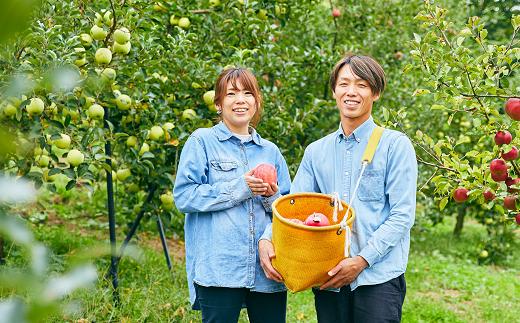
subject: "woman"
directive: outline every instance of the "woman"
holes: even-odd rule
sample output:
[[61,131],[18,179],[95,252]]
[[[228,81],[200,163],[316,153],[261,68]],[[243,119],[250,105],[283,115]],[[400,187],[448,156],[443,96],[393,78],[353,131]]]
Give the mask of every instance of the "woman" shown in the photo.
[[[174,197],[177,208],[186,214],[185,227],[186,264],[190,297],[194,309],[201,309],[203,322],[237,322],[241,308],[245,306],[251,322],[285,322],[286,302],[286,291],[283,284],[267,279],[260,265],[258,254],[258,241],[271,219],[271,203],[281,194],[287,194],[290,188],[290,178],[286,163],[278,148],[272,143],[262,138],[255,130],[262,114],[262,100],[257,80],[249,70],[241,68],[230,68],[223,71],[218,77],[215,88],[215,105],[221,121],[211,128],[201,128],[192,133],[182,150],[174,188]],[[268,184],[253,176],[253,170],[259,163],[269,163],[275,166],[278,176],[278,183]]]

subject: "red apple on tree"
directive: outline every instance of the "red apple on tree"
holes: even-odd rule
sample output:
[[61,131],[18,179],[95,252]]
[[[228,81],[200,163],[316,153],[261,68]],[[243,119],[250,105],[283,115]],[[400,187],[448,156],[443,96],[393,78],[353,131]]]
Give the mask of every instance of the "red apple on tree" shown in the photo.
[[308,216],[306,220],[304,222],[305,225],[310,226],[326,226],[330,225],[330,223],[328,219],[325,215],[321,213],[315,212]]
[[272,164],[266,163],[262,163],[258,165],[257,165],[253,171],[253,175],[254,177],[262,179],[265,183],[271,184],[273,183],[277,183],[277,174],[276,169]]
[[505,161],[501,159],[494,159],[490,164],[490,170],[492,179],[497,182],[504,181],[506,180],[508,176],[507,173],[508,167]]
[[332,11],[332,16],[335,18],[339,17],[341,14],[340,10],[336,8],[335,7]]
[[501,156],[503,159],[509,161],[517,159],[519,155],[519,151],[514,145],[510,151],[506,153],[502,153]]
[[511,133],[506,130],[496,132],[494,139],[495,143],[500,146],[500,145],[507,144],[511,143],[512,139],[512,137]]
[[509,195],[504,198],[504,207],[507,209],[512,210],[516,210],[516,202],[517,196],[515,195]]
[[519,226],[520,224],[520,213],[518,213],[515,217],[516,222]]
[[514,179],[510,177],[506,177],[508,178],[505,181],[505,183],[508,188],[508,192],[513,193],[520,191],[518,190],[520,189],[511,188],[510,186],[516,185],[520,184],[520,178],[516,178]]
[[460,187],[453,192],[453,197],[455,201],[460,203],[466,201],[468,198],[468,191],[466,188]]
[[487,190],[483,192],[484,200],[487,202],[492,201],[495,197],[495,195],[491,190]]
[[520,98],[511,98],[506,102],[505,107],[505,111],[513,120],[520,121]]

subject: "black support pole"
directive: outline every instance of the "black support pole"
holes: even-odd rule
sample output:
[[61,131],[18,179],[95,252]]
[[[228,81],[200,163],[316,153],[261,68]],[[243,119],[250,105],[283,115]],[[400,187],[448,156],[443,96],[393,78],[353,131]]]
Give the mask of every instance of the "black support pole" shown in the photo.
[[118,253],[117,261],[119,262],[120,260],[123,256],[125,250],[128,244],[134,235],[140,223],[140,222],[144,215],[146,207],[146,205],[148,205],[152,199],[156,189],[155,185],[149,189],[149,190],[148,194],[140,210],[133,223],[120,248],[119,255]]
[[4,246],[4,242],[3,238],[0,237],[0,265],[6,264],[5,263]]
[[[110,140],[108,139],[105,143],[105,152],[107,157],[106,162],[109,167],[110,171],[107,170],[107,203],[108,209],[109,231],[111,250],[111,259],[110,270],[109,270],[112,282],[113,290],[113,298],[117,307],[119,305],[118,276],[118,270],[117,268],[118,264],[116,252],[115,208],[114,203],[113,181],[112,176],[112,164],[111,160],[112,152]],[[110,131],[108,124],[109,111],[108,107],[104,107],[105,112],[104,119],[105,120],[104,125],[105,129]]]
[[169,254],[169,252],[165,237],[164,230],[162,222],[161,217],[160,215],[157,215],[157,220],[156,220],[161,241],[168,269],[171,271],[172,267],[171,260]]

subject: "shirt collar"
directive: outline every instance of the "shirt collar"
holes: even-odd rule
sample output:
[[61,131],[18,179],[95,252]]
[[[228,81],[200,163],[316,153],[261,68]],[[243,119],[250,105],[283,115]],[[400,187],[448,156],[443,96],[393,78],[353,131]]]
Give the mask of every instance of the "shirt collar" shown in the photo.
[[[224,141],[229,139],[234,136],[233,135],[233,134],[221,120],[218,124],[213,127],[214,130],[219,141]],[[252,137],[252,141],[256,144],[262,146],[264,145],[264,141],[253,127],[249,127],[249,131],[250,131]]]
[[340,122],[339,128],[336,132],[336,141],[339,142],[342,140],[347,140],[350,138],[354,139],[358,143],[363,140],[368,140],[374,129],[377,126],[374,121],[371,115],[369,118],[353,131],[351,135],[347,137],[344,132]]

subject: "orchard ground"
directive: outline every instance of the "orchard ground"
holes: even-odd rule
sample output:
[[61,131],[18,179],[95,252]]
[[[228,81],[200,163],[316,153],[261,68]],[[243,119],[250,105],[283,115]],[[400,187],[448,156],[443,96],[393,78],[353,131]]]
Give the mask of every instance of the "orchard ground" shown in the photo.
[[[475,259],[480,241],[486,237],[485,227],[473,221],[468,221],[459,239],[452,237],[453,217],[446,217],[444,223],[433,227],[423,218],[418,218],[412,234],[411,254],[407,274],[407,292],[402,322],[511,322],[520,317],[520,311],[517,306],[520,293],[520,249],[516,246],[513,252],[500,266],[478,265]],[[81,301],[83,307],[82,311],[74,315],[54,317],[52,322],[103,322],[113,320],[123,322],[200,322],[200,313],[190,310],[184,264],[184,250],[182,240],[168,232],[170,253],[174,263],[172,273],[168,272],[154,221],[145,221],[134,242],[141,251],[137,258],[126,258],[120,263],[120,281],[121,305],[117,310],[113,307],[110,283],[102,278],[94,289],[76,292],[70,299]],[[17,210],[32,223],[39,240],[45,243],[53,252],[51,268],[56,272],[63,272],[73,265],[72,259],[80,253],[93,253],[96,246],[109,239],[106,220],[102,214],[96,215],[96,205],[104,203],[104,192],[96,192],[91,199],[83,191],[73,191],[60,198],[45,193],[38,204]],[[288,294],[287,322],[316,322],[311,290],[295,294]],[[19,249],[7,244],[7,266],[23,265],[24,261]],[[96,260],[100,278],[108,270],[110,260],[107,256]],[[118,223],[118,242],[122,241],[126,227],[125,223]],[[248,322],[244,311],[241,316],[241,322]],[[0,288],[0,296],[7,296]],[[514,233],[520,239],[520,230]]]

